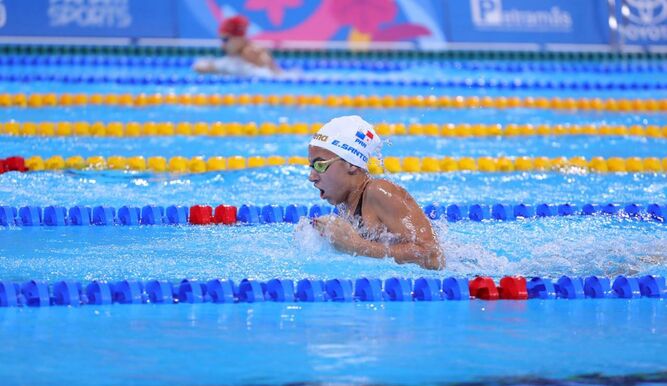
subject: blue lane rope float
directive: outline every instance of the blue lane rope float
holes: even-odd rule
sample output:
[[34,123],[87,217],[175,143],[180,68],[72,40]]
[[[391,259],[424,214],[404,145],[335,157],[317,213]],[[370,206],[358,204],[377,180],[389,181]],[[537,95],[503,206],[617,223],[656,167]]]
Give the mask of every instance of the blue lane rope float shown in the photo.
[[177,283],[164,280],[135,281],[125,280],[110,283],[96,280],[85,285],[77,280],[64,280],[49,284],[35,279],[22,283],[10,281],[0,281],[0,307],[30,307],[129,304],[223,303],[296,302],[378,302],[486,300],[573,299],[628,299],[647,298],[662,299],[667,298],[667,290],[664,277],[652,275],[633,277],[619,275],[612,281],[606,277],[595,276],[581,277],[562,276],[556,280],[540,277],[504,276],[497,285],[492,278],[479,276],[472,279],[452,277],[442,279],[422,277],[415,280],[395,277],[384,280],[363,277],[355,280],[343,279],[320,280],[316,279],[302,279],[295,283],[290,279],[273,279],[265,282],[247,278],[237,283],[230,280],[216,279],[205,281],[184,279]]
[[20,83],[43,82],[59,82],[69,84],[105,84],[112,83],[122,85],[194,85],[255,84],[311,85],[370,86],[448,88],[466,88],[513,90],[519,89],[530,90],[575,90],[584,91],[591,90],[595,91],[614,90],[660,90],[667,89],[667,82],[641,82],[633,81],[629,82],[611,81],[558,81],[547,79],[521,79],[503,80],[476,78],[423,79],[381,79],[369,77],[354,78],[302,76],[298,78],[292,77],[261,77],[255,78],[232,76],[210,75],[94,75],[69,74],[0,74],[0,82],[16,82]]
[[[117,225],[134,226],[138,225],[189,224],[199,225],[218,224],[248,224],[297,223],[302,217],[313,218],[337,212],[333,206],[316,204],[310,206],[295,204],[284,206],[278,205],[242,205],[238,207],[229,205],[220,205],[214,208],[206,205],[183,206],[173,205],[167,207],[150,205],[141,207],[129,205],[116,208],[102,205],[93,207],[83,206],[75,206],[68,209],[61,206],[26,206],[22,207],[0,206],[0,226],[62,226]],[[425,214],[432,220],[444,220],[450,222],[468,220],[477,222],[490,220],[511,221],[522,218],[528,219],[533,218],[600,215],[617,216],[640,221],[649,221],[664,222],[667,217],[667,204],[651,204],[646,206],[635,203],[622,205],[612,203],[599,205],[588,203],[581,206],[569,203],[557,204],[542,203],[537,205],[521,204],[514,205],[499,203],[490,205],[484,204],[461,205],[455,204],[443,205],[435,203],[423,207]]]
[[[343,70],[361,70],[378,72],[401,71],[418,65],[434,66],[445,69],[452,69],[468,71],[490,71],[510,73],[538,72],[543,73],[600,73],[604,74],[623,73],[646,73],[667,72],[667,64],[663,62],[600,62],[596,63],[556,62],[537,61],[533,62],[461,60],[402,60],[394,58],[390,60],[352,59],[279,58],[275,60],[281,68],[311,70],[320,69]],[[44,66],[55,67],[62,66],[117,67],[144,68],[167,67],[185,68],[193,66],[194,58],[187,56],[134,56],[112,55],[23,55],[0,55],[0,66]]]

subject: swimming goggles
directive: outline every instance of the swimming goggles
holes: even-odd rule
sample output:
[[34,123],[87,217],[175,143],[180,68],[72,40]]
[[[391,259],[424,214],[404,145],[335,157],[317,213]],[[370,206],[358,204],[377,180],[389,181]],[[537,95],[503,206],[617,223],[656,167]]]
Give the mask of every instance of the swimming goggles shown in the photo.
[[334,161],[341,159],[340,157],[336,157],[328,160],[319,160],[313,161],[310,165],[310,167],[314,169],[317,173],[324,173]]
[[229,40],[230,39],[229,36],[224,36],[220,38],[223,44],[226,44]]

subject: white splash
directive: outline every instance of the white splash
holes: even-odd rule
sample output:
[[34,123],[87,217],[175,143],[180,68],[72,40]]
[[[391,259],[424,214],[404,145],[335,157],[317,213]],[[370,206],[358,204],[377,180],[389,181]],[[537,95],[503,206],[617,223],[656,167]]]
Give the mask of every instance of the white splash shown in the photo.
[[317,231],[308,218],[302,217],[295,227],[293,242],[295,247],[301,252],[304,252],[300,254],[307,257],[305,258],[314,258],[321,255],[326,250],[331,250],[332,248],[324,237]]

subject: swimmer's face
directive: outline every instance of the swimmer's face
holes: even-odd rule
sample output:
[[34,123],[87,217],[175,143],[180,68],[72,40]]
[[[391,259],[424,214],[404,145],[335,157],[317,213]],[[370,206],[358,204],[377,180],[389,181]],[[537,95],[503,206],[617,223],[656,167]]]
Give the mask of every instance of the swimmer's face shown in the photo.
[[346,188],[349,177],[349,164],[330,151],[319,147],[309,146],[308,155],[310,165],[317,161],[327,161],[332,160],[324,172],[320,173],[311,167],[309,177],[309,179],[320,192],[320,197],[333,205],[341,204],[346,198],[347,193]]
[[245,37],[222,35],[221,38],[223,42],[223,46],[225,51],[229,54],[235,54],[239,52],[242,48],[245,42]]

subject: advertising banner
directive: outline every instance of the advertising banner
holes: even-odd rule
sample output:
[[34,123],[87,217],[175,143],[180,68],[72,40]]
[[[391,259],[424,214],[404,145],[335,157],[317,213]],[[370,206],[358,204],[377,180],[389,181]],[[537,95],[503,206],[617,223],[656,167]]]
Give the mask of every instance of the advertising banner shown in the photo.
[[130,38],[151,37],[164,37],[175,38],[177,30],[173,1],[149,0],[0,0],[0,36],[36,36],[59,37],[126,37]]
[[446,10],[446,34],[449,41],[455,43],[515,43],[560,44],[609,44],[610,40],[608,21],[611,11],[607,0],[479,0],[448,0]]
[[251,25],[248,33],[254,38],[276,42],[346,42],[355,43],[410,42],[418,45],[444,41],[443,29],[445,21],[443,16],[444,4],[442,0],[240,0],[208,0],[204,1],[178,1],[179,29],[182,38],[213,38],[217,36],[217,28],[220,20],[238,14],[242,14],[250,19]]
[[617,0],[617,18],[619,26],[620,42],[624,45],[667,45],[667,0]]
[[[376,0],[0,0],[0,35],[5,43],[42,37],[56,38],[128,38],[123,44],[131,44],[141,39],[187,39],[189,45],[199,39],[205,44],[215,44],[220,20],[241,14],[250,20],[249,34],[251,38],[271,42],[277,47],[289,45],[350,47],[379,46],[410,48],[440,48],[469,46],[473,48],[501,46],[509,48],[527,45],[529,49],[594,48],[614,49],[625,46],[667,46],[667,0]],[[180,44],[166,40],[164,44]]]

